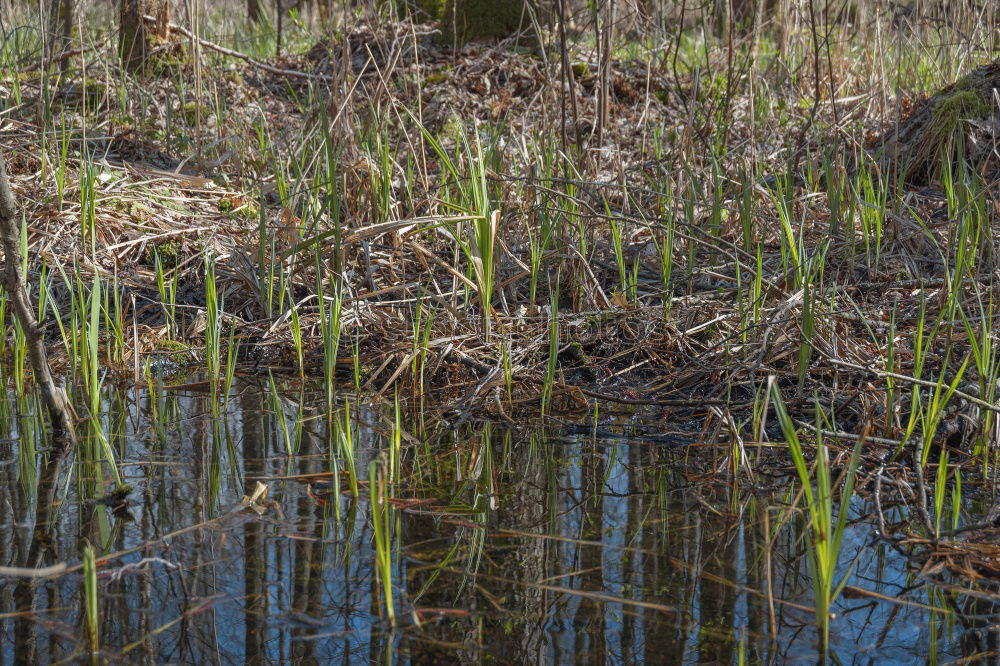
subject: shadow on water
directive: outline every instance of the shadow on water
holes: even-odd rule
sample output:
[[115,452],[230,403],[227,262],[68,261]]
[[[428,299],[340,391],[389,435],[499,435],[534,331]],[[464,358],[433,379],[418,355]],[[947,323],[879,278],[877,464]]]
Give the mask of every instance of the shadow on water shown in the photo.
[[[98,552],[98,627],[101,658],[132,662],[235,663],[319,662],[658,663],[816,662],[816,637],[801,524],[779,518],[789,499],[786,476],[735,491],[718,460],[654,437],[625,437],[636,417],[596,432],[585,428],[512,431],[491,423],[416,425],[403,419],[401,477],[387,486],[395,627],[388,622],[377,572],[366,471],[371,460],[385,460],[394,425],[393,409],[350,409],[359,495],[352,498],[346,460],[322,411],[322,397],[285,392],[277,402],[267,386],[244,382],[225,404],[195,390],[107,391],[103,427],[130,493],[123,505],[102,448],[85,445],[71,457],[44,451],[33,404],[8,400],[0,405],[0,566],[38,568],[66,563],[69,569],[46,577],[0,579],[0,656],[6,664],[87,658],[81,556],[88,543]],[[960,605],[945,589],[922,587],[902,557],[874,540],[872,524],[857,520],[845,540],[844,568],[854,565],[849,584],[892,598],[915,586],[905,605],[848,593],[838,601],[832,629],[832,653],[848,664],[963,655],[963,627],[951,614]],[[259,481],[267,485],[267,499],[248,509],[240,503]],[[982,627],[995,623],[995,608],[972,608]],[[856,515],[869,513],[859,500]]]

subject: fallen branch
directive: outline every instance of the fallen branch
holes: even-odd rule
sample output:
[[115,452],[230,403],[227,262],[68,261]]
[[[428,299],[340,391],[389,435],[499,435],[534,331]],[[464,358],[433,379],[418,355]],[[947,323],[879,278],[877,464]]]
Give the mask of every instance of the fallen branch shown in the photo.
[[65,562],[45,567],[35,568],[0,566],[0,576],[4,577],[23,578],[40,578],[53,576],[65,572],[68,566]]
[[[853,363],[827,356],[827,360],[832,364],[875,375],[881,378],[891,378],[895,380],[933,389],[938,387],[938,382],[920,379],[906,375],[869,368]],[[959,390],[954,390],[953,395],[958,397],[989,411],[1000,414],[1000,406],[994,404]]]
[[[98,565],[103,566],[107,563],[137,552],[153,548],[156,544],[165,543],[179,536],[206,527],[215,523],[219,523],[245,510],[243,504],[213,518],[181,528],[172,532],[150,540],[139,545],[103,555],[97,558]],[[67,574],[83,570],[83,564],[79,563],[74,565],[66,567],[59,572]]]
[[[268,72],[280,75],[323,81],[329,83],[333,81],[329,77],[292,70],[277,68],[255,59],[248,55],[216,44],[199,37],[187,29],[173,23],[167,23],[167,30],[178,33],[196,42],[200,45],[224,55],[240,59],[258,68]],[[158,19],[148,15],[143,15],[143,21],[158,27]]]
[[20,235],[16,202],[10,187],[4,158],[0,154],[0,241],[4,254],[4,269],[0,278],[0,282],[14,306],[14,313],[24,334],[29,358],[36,384],[50,415],[55,435],[65,437],[70,446],[77,444],[72,415],[72,409],[65,391],[56,385],[50,372],[43,334],[35,318],[34,309],[30,303],[20,268],[22,262]]

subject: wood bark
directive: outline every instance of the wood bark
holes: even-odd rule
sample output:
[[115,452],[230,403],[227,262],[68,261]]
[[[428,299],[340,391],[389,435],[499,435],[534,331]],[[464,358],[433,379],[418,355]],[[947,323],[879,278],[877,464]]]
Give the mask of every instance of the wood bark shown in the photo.
[[[51,58],[69,50],[75,28],[77,0],[50,0],[50,11],[49,15],[50,25],[49,31],[52,36],[52,42],[51,53],[47,56]],[[67,61],[59,59],[59,64],[61,72],[66,66]]]
[[882,134],[870,151],[881,169],[894,182],[900,178],[909,184],[919,186],[939,179],[943,161],[956,162],[960,143],[962,157],[966,163],[979,167],[988,161],[995,165],[995,147],[1000,125],[1000,58],[991,63],[980,67],[925,100],[909,103],[908,115]]
[[319,16],[320,23],[323,28],[329,28],[331,24],[331,19],[333,11],[333,0],[318,0],[317,8]]
[[[443,0],[440,16],[443,42],[448,43],[463,44],[470,40],[506,38],[522,30],[531,28],[531,14],[527,11],[526,3],[534,0]],[[426,10],[436,3],[427,3],[419,0],[416,4]]]
[[252,22],[256,23],[261,20],[262,16],[261,0],[247,0],[247,13],[248,17]]
[[[166,37],[166,26],[169,21],[169,6],[167,0],[119,0],[119,51],[122,62],[129,73],[141,73],[146,67],[148,59],[158,41]],[[147,24],[143,19],[143,15],[149,15],[157,18],[157,24],[153,26]]]
[[16,201],[10,188],[5,159],[0,154],[0,245],[4,253],[4,266],[0,278],[25,337],[29,359],[36,384],[49,413],[55,434],[64,437],[69,444],[75,445],[76,439],[72,416],[72,409],[65,391],[55,384],[49,368],[43,333],[36,319],[20,270],[22,259],[20,255],[20,227],[18,220]]

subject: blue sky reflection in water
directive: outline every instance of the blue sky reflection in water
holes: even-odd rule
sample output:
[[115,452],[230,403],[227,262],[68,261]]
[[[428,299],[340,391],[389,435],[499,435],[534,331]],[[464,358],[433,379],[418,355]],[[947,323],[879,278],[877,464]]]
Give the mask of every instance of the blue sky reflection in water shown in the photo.
[[[43,451],[30,404],[5,401],[0,414],[0,498],[5,509],[0,527],[0,566],[35,567],[78,563],[88,542],[102,555],[153,545],[99,566],[100,646],[104,657],[128,662],[219,663],[435,662],[496,663],[736,663],[742,650],[747,660],[814,663],[816,634],[810,609],[811,586],[799,522],[791,521],[775,536],[770,560],[773,595],[806,608],[775,604],[775,636],[765,595],[767,583],[763,513],[769,509],[772,530],[787,499],[786,476],[741,488],[735,502],[723,462],[727,449],[670,447],[661,441],[605,436],[628,433],[637,419],[608,424],[602,436],[557,429],[516,433],[492,423],[441,424],[421,433],[405,422],[403,477],[392,490],[393,584],[398,627],[386,624],[375,567],[367,488],[353,501],[343,474],[339,500],[331,493],[330,470],[344,471],[344,457],[332,454],[320,396],[281,391],[282,416],[276,415],[268,387],[245,382],[234,390],[223,417],[214,418],[209,395],[185,390],[106,392],[102,423],[132,490],[126,509],[116,511],[102,500],[112,488],[108,466],[93,445],[62,461]],[[85,656],[80,573],[39,580],[0,579],[0,655],[5,663],[46,663]],[[853,595],[837,602],[832,647],[843,663],[910,663],[933,652],[943,659],[962,656],[961,625],[949,616]],[[893,597],[920,581],[899,554],[874,542],[872,523],[858,522],[846,536],[841,570],[855,563],[850,585]],[[392,410],[352,407],[358,476],[388,447]],[[261,515],[240,508],[240,500],[259,479],[268,485],[271,504]],[[919,587],[907,600],[953,608],[944,596]],[[279,418],[283,418],[298,450],[289,458]],[[864,516],[869,508],[858,500],[853,513]]]

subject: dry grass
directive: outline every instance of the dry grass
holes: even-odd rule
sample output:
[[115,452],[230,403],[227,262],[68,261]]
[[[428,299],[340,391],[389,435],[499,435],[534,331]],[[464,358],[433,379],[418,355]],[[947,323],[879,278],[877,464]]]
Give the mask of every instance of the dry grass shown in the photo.
[[[433,42],[434,26],[389,21],[374,10],[343,19],[328,37],[304,24],[286,54],[265,69],[201,45],[195,68],[190,37],[177,33],[157,77],[128,79],[111,62],[107,23],[87,23],[62,71],[42,70],[31,48],[8,51],[3,143],[27,221],[33,271],[43,263],[119,284],[131,329],[120,370],[127,377],[146,355],[163,352],[165,338],[198,348],[204,329],[203,254],[211,256],[224,304],[223,339],[233,330],[248,363],[295,369],[292,309],[301,327],[307,369],[321,366],[316,280],[343,291],[344,314],[340,364],[346,372],[358,351],[361,386],[378,394],[402,382],[412,398],[507,417],[538,409],[549,356],[550,293],[558,286],[559,352],[555,381],[559,408],[587,410],[595,397],[630,405],[671,405],[699,418],[706,404],[727,405],[745,425],[768,375],[833,409],[843,430],[875,420],[891,440],[904,432],[908,387],[886,396],[886,384],[843,364],[886,371],[889,346],[898,346],[893,371],[906,375],[914,367],[907,346],[921,301],[933,322],[957,287],[965,316],[981,316],[994,279],[992,233],[980,233],[980,256],[955,285],[955,217],[941,180],[918,187],[886,180],[863,148],[927,92],[987,57],[996,37],[991,11],[917,9],[889,14],[872,4],[824,6],[789,2],[744,31],[726,23],[726,16],[662,6],[648,13],[621,12],[608,81],[610,112],[606,126],[597,119],[601,87],[592,15],[580,10],[569,27],[570,88],[562,82],[557,32],[542,30],[541,46],[473,44],[456,51]],[[474,258],[461,248],[471,224],[453,219],[480,214],[471,200],[481,171],[486,206],[500,211],[491,312],[482,313]],[[949,376],[968,352],[968,330],[992,330],[992,321],[966,330],[954,317],[946,322],[922,377]],[[244,25],[210,15],[201,21],[203,38],[247,50],[269,38],[248,39]],[[964,174],[989,226],[996,224],[989,156]],[[92,167],[97,188],[95,253],[81,235],[81,170]],[[170,330],[156,285],[156,252],[177,284],[178,325]],[[831,176],[840,184],[839,213],[833,210]],[[55,182],[60,168],[67,174],[60,202]],[[879,218],[877,231],[862,225],[873,209]],[[660,248],[671,239],[669,276]],[[898,342],[885,338],[893,311]],[[16,25],[38,25],[38,17],[21,14]],[[873,179],[871,192],[859,185],[859,171]],[[429,329],[414,332],[418,309]]]

